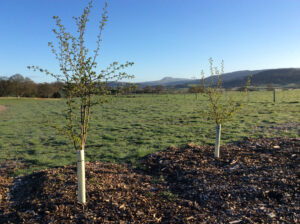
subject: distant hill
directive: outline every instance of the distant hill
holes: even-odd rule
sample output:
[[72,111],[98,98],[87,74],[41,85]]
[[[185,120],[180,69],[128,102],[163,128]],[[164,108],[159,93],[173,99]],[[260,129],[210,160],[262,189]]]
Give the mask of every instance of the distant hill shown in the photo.
[[[264,70],[256,73],[252,75],[251,80],[251,86],[266,86],[271,84],[275,86],[281,87],[285,87],[289,86],[294,87],[300,87],[300,69],[288,68],[286,69],[276,69]],[[223,83],[224,87],[239,87],[244,85],[247,81],[248,77],[244,75],[244,77],[224,81]]]
[[[227,82],[239,80],[242,81],[245,79],[247,80],[249,76],[259,73],[266,70],[241,70],[243,71],[238,71],[227,73],[222,74],[221,76],[222,82]],[[213,79],[213,83],[216,83],[218,79],[218,77],[216,76],[211,76],[213,77],[209,77],[205,78],[205,82],[208,83],[212,82],[211,81],[211,79]],[[197,84],[201,83],[201,80],[197,79],[198,80],[191,80],[187,82],[185,83],[189,85]]]
[[[190,79],[180,78],[164,77],[163,79],[156,81],[152,81],[135,83],[140,87],[161,85],[164,86],[171,86],[176,87],[176,86],[180,87],[187,86],[200,83],[200,79]],[[243,80],[243,78],[260,72],[265,70],[256,70],[252,71],[248,70],[241,70],[243,71],[237,71],[223,74],[221,79],[225,82],[226,81],[238,80],[237,79]],[[214,83],[217,79],[216,75],[212,77],[214,81]],[[210,81],[211,77],[210,77],[209,77],[204,80],[209,81]]]
[[190,79],[180,78],[164,77],[163,79],[156,81],[141,82],[137,83],[136,84],[141,87],[148,86],[154,86],[158,85],[167,86],[175,85],[185,83],[191,81]]
[[[296,68],[284,68],[280,69],[276,69],[252,70],[245,70],[232,72],[221,75],[224,87],[229,88],[236,87],[240,87],[245,85],[249,76],[252,76],[251,81],[251,86],[266,86],[270,84],[277,86],[282,86],[300,87],[300,69]],[[135,83],[140,87],[161,85],[167,87],[182,88],[201,83],[201,80],[178,78],[166,77],[162,79],[157,81]],[[211,79],[211,77],[208,77],[204,80],[208,83]],[[217,76],[212,76],[214,83],[217,79]]]
[[[265,70],[252,70],[254,71],[248,70],[241,70],[243,71],[238,71],[227,73],[223,73],[225,74],[221,75],[223,83],[224,82],[235,80],[240,80],[246,78],[244,77],[249,77],[250,75],[254,75],[264,71],[267,71]],[[213,76],[215,82],[217,79],[217,77],[215,76]],[[210,81],[211,77],[209,77],[205,79]]]

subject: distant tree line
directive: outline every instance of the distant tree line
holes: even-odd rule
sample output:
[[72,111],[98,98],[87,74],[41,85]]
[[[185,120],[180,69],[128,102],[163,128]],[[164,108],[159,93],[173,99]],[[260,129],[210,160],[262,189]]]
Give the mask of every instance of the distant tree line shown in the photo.
[[[51,98],[59,98],[64,96],[64,84],[60,82],[46,83],[36,83],[29,78],[24,77],[20,74],[16,74],[9,77],[0,76],[0,97],[8,96],[17,97],[28,97]],[[132,84],[126,83],[119,84],[113,83],[115,84],[108,84],[108,90],[112,95],[125,94],[157,94],[170,93],[177,89],[185,87],[189,93],[203,93],[203,88],[200,84],[191,86],[185,85],[168,87],[160,85],[152,86],[140,86]],[[270,91],[274,89],[274,84],[268,84],[266,89]],[[236,89],[238,91],[245,91],[246,86],[242,86]],[[257,89],[254,87],[248,88],[246,89],[249,91],[254,91]],[[227,86],[226,90],[231,90],[231,88]]]
[[15,74],[10,77],[0,77],[0,97],[6,96],[19,97],[29,97],[52,98],[58,98],[62,97],[63,83],[58,82],[48,83],[36,83],[29,78],[26,78],[19,74]]
[[[52,98],[60,98],[64,96],[63,87],[64,89],[64,84],[60,82],[46,83],[47,82],[41,83],[36,83],[32,80],[30,78],[24,77],[20,74],[15,74],[10,77],[0,76],[0,97],[5,97],[9,96],[14,97],[29,97]],[[164,86],[160,85],[154,86],[149,86],[139,87],[136,85],[128,84],[126,85],[122,85],[108,86],[109,90],[112,95],[121,94],[131,94],[136,93],[134,94],[154,93],[159,94],[164,92],[165,90]]]
[[188,92],[191,93],[203,93],[204,91],[203,87],[201,86],[194,85],[194,86],[189,87]]
[[141,87],[136,89],[136,93],[142,94],[145,93],[154,93],[158,94],[163,93],[165,88],[163,88],[165,87],[161,85],[158,85],[154,86],[147,86]]
[[140,86],[129,84],[126,87],[126,85],[114,87],[111,87],[111,90],[110,90],[112,94],[116,93],[129,94],[153,94],[151,93],[159,94],[163,93],[166,91],[164,86],[160,85],[152,86]]

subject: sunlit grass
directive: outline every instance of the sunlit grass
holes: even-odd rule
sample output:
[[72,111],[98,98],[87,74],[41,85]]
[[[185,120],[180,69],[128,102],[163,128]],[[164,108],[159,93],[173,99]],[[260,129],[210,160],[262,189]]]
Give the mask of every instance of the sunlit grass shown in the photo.
[[[139,158],[153,152],[166,149],[169,145],[181,146],[193,141],[197,144],[213,144],[215,136],[215,124],[204,116],[202,111],[207,107],[208,103],[204,96],[199,95],[197,100],[194,94],[180,95],[138,95],[134,97],[121,97],[113,99],[112,103],[97,106],[93,112],[86,149],[87,160],[93,161],[98,160],[116,162],[134,162]],[[0,160],[16,160],[30,164],[30,168],[19,172],[29,172],[33,170],[70,164],[75,162],[75,154],[66,137],[49,126],[48,122],[63,126],[64,120],[62,114],[65,104],[64,100],[15,99],[11,98],[0,98],[0,104],[9,108],[0,114]],[[292,91],[278,91],[276,103],[274,105],[272,92],[250,92],[250,103],[247,103],[247,97],[243,96],[238,92],[228,94],[235,94],[237,99],[246,102],[243,110],[237,113],[234,119],[223,125],[222,144],[234,141],[240,140],[244,137],[255,137],[264,136],[268,137],[279,136],[299,137],[299,126],[291,129],[277,128],[284,124],[300,123],[299,109],[300,90]]]

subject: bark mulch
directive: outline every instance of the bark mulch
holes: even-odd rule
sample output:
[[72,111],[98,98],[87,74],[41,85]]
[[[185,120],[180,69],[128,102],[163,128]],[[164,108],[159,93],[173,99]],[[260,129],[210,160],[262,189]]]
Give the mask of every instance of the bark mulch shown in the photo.
[[191,143],[183,148],[172,147],[164,151],[152,154],[142,159],[138,169],[133,169],[126,165],[120,165],[96,162],[87,164],[87,204],[83,206],[77,203],[76,184],[76,168],[72,166],[63,167],[40,171],[29,175],[13,178],[6,174],[9,167],[0,166],[0,223],[232,223],[300,223],[300,172],[300,139],[276,138],[271,139],[261,138],[259,139],[249,139],[221,147],[221,158],[216,160],[213,156],[213,146],[198,146]]

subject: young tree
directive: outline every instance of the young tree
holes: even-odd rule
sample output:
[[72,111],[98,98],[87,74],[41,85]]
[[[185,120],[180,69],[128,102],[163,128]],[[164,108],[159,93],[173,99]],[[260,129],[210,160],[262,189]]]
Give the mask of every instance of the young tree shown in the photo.
[[218,67],[213,67],[213,59],[211,58],[209,59],[210,67],[210,82],[207,86],[204,78],[204,73],[202,70],[202,87],[204,95],[208,96],[209,106],[208,111],[206,111],[208,117],[216,123],[216,131],[215,152],[214,154],[216,158],[220,158],[221,129],[222,125],[232,117],[233,117],[235,113],[242,107],[241,103],[236,101],[232,96],[225,96],[224,91],[222,88],[222,83],[221,76],[224,72],[224,62],[222,61],[220,70]]
[[153,90],[151,86],[146,86],[143,88],[144,92],[145,93],[152,93]]
[[103,10],[102,18],[99,23],[99,31],[96,42],[96,48],[91,55],[86,46],[85,38],[86,26],[89,19],[91,9],[93,5],[93,0],[91,0],[86,8],[85,7],[81,16],[77,17],[73,17],[77,27],[77,36],[73,35],[68,32],[58,16],[53,17],[56,22],[57,29],[52,29],[58,41],[56,47],[52,42],[48,42],[59,63],[60,70],[61,74],[50,73],[47,69],[43,69],[38,66],[28,66],[29,68],[43,72],[56,78],[64,83],[64,92],[67,102],[67,110],[65,115],[66,119],[66,126],[62,129],[67,135],[77,153],[78,198],[79,202],[83,204],[86,203],[85,180],[85,166],[84,151],[87,139],[92,107],[107,101],[105,96],[110,92],[106,82],[113,81],[117,81],[121,79],[133,77],[120,70],[133,65],[132,61],[121,64],[114,62],[104,70],[98,71],[96,60],[99,54],[102,32],[107,20],[107,2],[105,2],[105,6]]
[[10,92],[9,88],[10,86],[10,82],[8,77],[0,76],[0,97],[4,96],[8,96]]
[[156,85],[155,88],[155,92],[159,94],[163,92],[164,88],[164,86],[160,85]]
[[12,91],[15,95],[15,96],[19,98],[20,97],[22,96],[25,78],[20,74],[16,74],[12,76],[9,79],[9,80],[11,84]]

